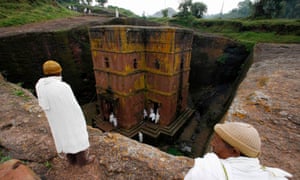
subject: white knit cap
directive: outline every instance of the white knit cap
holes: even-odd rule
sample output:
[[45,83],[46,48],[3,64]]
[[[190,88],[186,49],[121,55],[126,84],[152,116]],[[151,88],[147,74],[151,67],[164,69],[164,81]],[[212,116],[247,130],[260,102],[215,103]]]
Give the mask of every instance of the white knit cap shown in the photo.
[[243,154],[249,157],[258,157],[261,151],[261,140],[258,131],[251,125],[246,123],[238,122],[227,122],[229,123],[220,124],[216,124],[214,127],[215,132],[226,142],[232,146],[236,148]]

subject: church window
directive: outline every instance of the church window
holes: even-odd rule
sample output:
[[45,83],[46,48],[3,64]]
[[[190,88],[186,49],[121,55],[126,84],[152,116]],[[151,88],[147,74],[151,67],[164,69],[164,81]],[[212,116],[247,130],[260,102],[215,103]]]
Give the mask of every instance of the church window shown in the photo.
[[138,64],[136,59],[134,59],[133,62],[133,68],[136,69],[138,68]]
[[105,67],[108,68],[109,68],[110,64],[109,66],[109,59],[106,57],[104,58],[105,62]]
[[160,63],[158,59],[156,59],[155,62],[155,67],[156,69],[160,69]]
[[184,57],[182,55],[180,65],[180,69],[183,70],[184,68]]

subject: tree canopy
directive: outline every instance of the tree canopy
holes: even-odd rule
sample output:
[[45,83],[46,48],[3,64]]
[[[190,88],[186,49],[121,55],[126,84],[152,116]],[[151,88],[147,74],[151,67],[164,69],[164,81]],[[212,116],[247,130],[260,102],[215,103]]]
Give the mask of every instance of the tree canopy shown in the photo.
[[107,3],[107,0],[96,0],[96,2],[98,2],[100,6],[104,7],[104,4]]
[[182,0],[182,1],[179,5],[178,9],[180,10],[179,15],[179,16],[183,16],[183,17],[191,15],[194,16],[198,18],[202,18],[205,13],[207,12],[207,7],[205,3],[199,2],[193,3],[192,0]]
[[259,0],[253,4],[253,8],[252,17],[257,18],[300,18],[300,0]]
[[245,18],[247,17],[255,19],[267,19],[282,18],[295,19],[300,18],[300,0],[257,0],[253,2],[253,1],[249,0],[245,0],[240,2],[239,2],[238,6],[239,7],[232,10],[228,13],[223,15],[222,17],[227,18]]
[[207,7],[204,3],[200,2],[195,2],[197,3],[193,3],[191,7],[191,11],[192,15],[198,18],[202,18],[205,12],[206,14],[207,10]]
[[191,14],[190,10],[192,5],[192,0],[182,0],[182,2],[180,3],[178,8],[180,12],[179,13],[180,16],[187,16]]

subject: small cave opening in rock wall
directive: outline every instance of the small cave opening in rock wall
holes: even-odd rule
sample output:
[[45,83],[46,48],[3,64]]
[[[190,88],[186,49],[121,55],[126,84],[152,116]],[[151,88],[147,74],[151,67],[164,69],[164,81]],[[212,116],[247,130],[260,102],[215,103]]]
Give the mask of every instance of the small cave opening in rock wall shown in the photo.
[[[193,118],[183,125],[173,137],[161,135],[157,138],[153,138],[143,134],[143,142],[157,147],[163,151],[177,155],[183,155],[191,157],[196,157],[202,155],[206,150],[208,141],[212,132],[212,126],[221,119],[230,104],[236,89],[241,79],[247,70],[250,60],[249,56],[250,52],[242,45],[236,42],[226,38],[220,37],[207,36],[199,34],[194,34],[193,38],[189,80],[189,89],[188,106],[195,110]],[[76,96],[84,111],[88,124],[92,126],[94,116],[98,114],[96,104],[97,97],[96,92],[92,58],[88,32],[84,27],[75,29],[53,33],[33,33],[4,38],[0,43],[0,71],[7,80],[14,83],[22,84],[22,87],[29,89],[34,93],[34,87],[36,82],[42,75],[41,64],[48,59],[53,59],[59,61],[63,68],[63,79],[70,84]],[[141,134],[136,134],[132,139],[141,140]]]

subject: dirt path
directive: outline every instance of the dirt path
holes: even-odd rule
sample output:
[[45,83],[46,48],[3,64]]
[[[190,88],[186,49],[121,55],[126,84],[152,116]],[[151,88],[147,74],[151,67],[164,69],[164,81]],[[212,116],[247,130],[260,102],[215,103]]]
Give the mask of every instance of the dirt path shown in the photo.
[[4,27],[0,28],[0,37],[11,36],[34,32],[48,32],[61,30],[74,28],[75,27],[89,25],[96,25],[101,24],[106,21],[108,21],[113,17],[103,16],[89,16],[85,15],[87,16],[79,16],[67,18],[58,19],[41,22],[27,24],[25,25],[9,27]]

